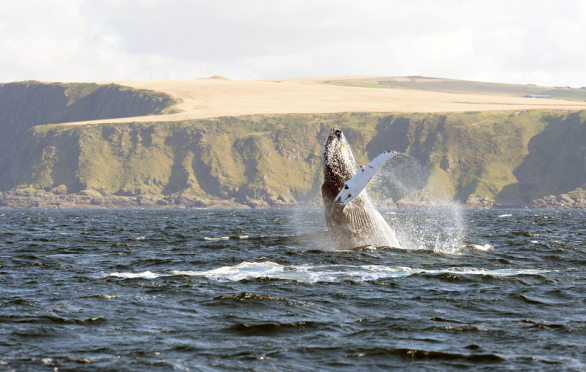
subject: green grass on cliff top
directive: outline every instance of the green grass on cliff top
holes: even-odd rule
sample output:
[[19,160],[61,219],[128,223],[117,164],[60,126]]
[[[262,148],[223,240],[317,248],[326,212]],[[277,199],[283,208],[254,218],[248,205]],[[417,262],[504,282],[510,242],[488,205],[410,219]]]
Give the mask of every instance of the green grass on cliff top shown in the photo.
[[565,90],[559,89],[554,90],[550,90],[543,93],[550,95],[554,99],[572,101],[586,102],[586,90],[582,89],[569,89]]
[[[406,83],[396,82],[393,84],[392,82],[383,84],[377,82],[345,81],[326,81],[324,84],[339,86],[386,89],[412,89],[434,91],[445,91],[441,89],[435,89],[433,84],[427,84],[419,82],[420,87],[419,89],[413,86],[403,86],[400,84],[411,84],[414,82]],[[519,94],[538,94],[549,95],[554,99],[571,101],[586,102],[586,90],[582,89],[549,89],[551,90],[524,92],[526,93],[516,92]],[[481,82],[458,80],[451,80],[451,82],[463,84],[467,83],[472,86],[475,86],[479,91],[473,93],[482,93],[482,87],[501,86],[505,88],[509,86],[506,84]],[[462,90],[460,93],[466,94],[471,92]],[[458,94],[457,87],[453,87],[457,91],[451,91]],[[431,78],[424,78],[427,80],[434,80]],[[490,90],[484,93],[486,94],[490,94]]]

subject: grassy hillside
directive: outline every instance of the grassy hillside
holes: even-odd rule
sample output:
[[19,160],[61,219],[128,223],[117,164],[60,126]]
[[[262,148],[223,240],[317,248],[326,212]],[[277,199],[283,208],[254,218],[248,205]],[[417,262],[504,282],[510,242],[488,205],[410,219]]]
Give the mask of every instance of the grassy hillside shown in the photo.
[[551,90],[545,92],[544,94],[549,94],[554,99],[560,99],[564,100],[573,101],[586,102],[586,90],[582,89],[557,89]]
[[316,198],[321,182],[321,154],[324,141],[332,126],[343,128],[359,163],[363,165],[386,149],[404,152],[416,159],[427,172],[421,190],[405,197],[415,199],[433,193],[463,201],[471,197],[494,199],[514,203],[525,203],[545,195],[580,191],[586,183],[586,112],[572,113],[556,111],[505,112],[442,114],[373,114],[369,113],[276,115],[235,117],[164,123],[104,124],[87,126],[45,125],[29,129],[12,157],[13,161],[0,177],[5,180],[4,189],[21,188],[33,193],[40,190],[67,193],[88,189],[105,194],[130,195],[144,194],[167,195],[177,194],[208,199],[233,199],[243,203],[254,200],[294,202]]
[[551,95],[552,99],[583,102],[586,102],[586,90],[580,89],[543,87],[531,84],[508,84],[446,79],[433,78],[417,76],[402,78],[353,78],[345,80],[336,80],[326,81],[325,84],[340,86],[373,88],[386,89],[413,89],[439,92],[465,94],[474,94],[508,96],[543,95]]
[[166,94],[148,90],[134,89],[114,84],[102,85],[91,83],[43,83],[33,81],[13,83],[0,84],[0,143],[0,190],[15,182],[15,174],[7,173],[7,169],[13,166],[13,156],[19,148],[27,130],[35,126],[51,123],[59,123],[100,119],[105,119],[162,114],[174,112],[174,107],[179,101]]

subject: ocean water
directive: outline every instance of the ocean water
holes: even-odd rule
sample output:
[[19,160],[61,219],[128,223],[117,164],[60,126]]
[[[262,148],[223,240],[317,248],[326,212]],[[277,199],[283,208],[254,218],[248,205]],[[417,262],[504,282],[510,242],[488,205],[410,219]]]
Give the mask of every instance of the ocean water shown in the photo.
[[439,371],[456,369],[533,371],[586,370],[586,211],[536,210],[397,210],[381,211],[400,237],[403,248],[363,247],[348,251],[333,251],[321,210],[114,210],[86,211],[0,210],[0,371],[127,371],[302,370],[346,371],[401,369]]

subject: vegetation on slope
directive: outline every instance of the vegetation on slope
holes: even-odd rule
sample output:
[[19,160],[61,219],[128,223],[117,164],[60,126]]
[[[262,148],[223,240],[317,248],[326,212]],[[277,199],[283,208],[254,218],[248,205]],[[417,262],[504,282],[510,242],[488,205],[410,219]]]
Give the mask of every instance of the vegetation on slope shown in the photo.
[[509,84],[447,79],[440,79],[434,78],[413,76],[408,79],[387,78],[387,80],[381,80],[381,78],[365,78],[363,82],[360,78],[354,78],[350,80],[326,81],[325,84],[340,86],[373,88],[392,89],[411,89],[450,93],[471,94],[502,95],[509,96],[542,95],[550,95],[553,99],[582,102],[586,102],[586,90],[582,89],[575,89],[558,87],[554,89],[547,87],[533,85]]
[[3,186],[69,193],[90,188],[104,194],[132,195],[141,194],[171,195],[177,194],[207,199],[232,199],[242,203],[254,200],[293,202],[313,199],[318,196],[322,177],[321,156],[324,141],[332,126],[344,129],[359,164],[364,164],[385,150],[404,152],[417,159],[426,171],[421,190],[408,195],[408,199],[420,199],[431,193],[464,201],[470,197],[495,199],[511,203],[525,203],[548,194],[580,193],[586,181],[586,112],[573,113],[556,111],[504,112],[476,112],[451,114],[381,114],[364,113],[265,115],[163,123],[104,124],[83,126],[47,125],[29,129],[8,170],[0,177],[12,182]]
[[113,84],[105,85],[99,85],[92,83],[43,83],[32,81],[27,82],[0,84],[0,153],[0,186],[0,190],[15,181],[13,174],[7,174],[7,168],[12,166],[13,160],[12,156],[17,150],[27,130],[35,126],[47,124],[89,120],[138,116],[171,113],[177,109],[173,106],[179,102],[167,94],[148,90],[138,90]]
[[554,99],[558,99],[562,100],[573,101],[586,102],[586,90],[582,89],[556,89],[554,90],[550,90],[543,93],[550,95]]

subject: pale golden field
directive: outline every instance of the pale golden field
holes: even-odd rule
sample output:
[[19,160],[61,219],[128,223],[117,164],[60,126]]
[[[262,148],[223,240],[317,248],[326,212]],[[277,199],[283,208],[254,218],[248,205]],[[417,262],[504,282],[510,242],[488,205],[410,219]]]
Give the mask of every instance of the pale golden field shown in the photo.
[[[178,107],[182,112],[174,114],[79,122],[76,124],[171,121],[209,118],[223,116],[238,116],[256,114],[315,113],[361,112],[395,112],[399,113],[420,112],[432,113],[439,112],[492,111],[538,109],[581,110],[586,109],[586,103],[546,99],[523,98],[513,95],[518,93],[535,94],[544,87],[498,84],[500,88],[488,89],[495,84],[470,82],[477,88],[470,89],[471,84],[452,83],[447,87],[460,93],[446,92],[446,85],[437,84],[438,88],[434,91],[434,82],[459,82],[452,80],[444,79],[380,77],[330,77],[323,78],[280,79],[268,80],[233,80],[215,79],[119,81],[114,83],[127,86],[164,92],[184,101]],[[372,85],[369,87],[331,85],[323,82],[331,82],[335,84],[357,84]],[[380,81],[390,83],[378,87]],[[382,87],[388,89],[376,89]]]

